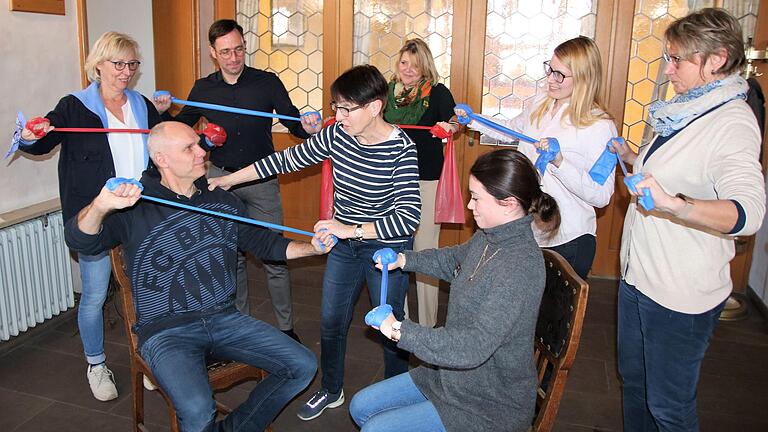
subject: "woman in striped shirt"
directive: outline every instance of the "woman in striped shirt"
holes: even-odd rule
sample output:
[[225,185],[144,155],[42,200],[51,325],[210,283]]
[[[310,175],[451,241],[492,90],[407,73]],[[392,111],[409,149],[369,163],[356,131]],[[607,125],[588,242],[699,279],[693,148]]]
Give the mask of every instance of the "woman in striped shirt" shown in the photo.
[[[372,254],[381,247],[389,247],[398,252],[412,247],[412,236],[419,223],[421,204],[419,190],[416,146],[404,132],[383,119],[382,112],[387,100],[387,81],[374,66],[364,65],[352,68],[337,78],[331,86],[331,109],[335,112],[336,122],[301,144],[272,155],[228,176],[209,179],[211,188],[218,186],[224,188],[277,174],[297,171],[328,159],[333,162],[334,219],[317,221],[314,228],[336,236],[340,241],[329,254],[324,276],[321,312],[321,352],[322,386],[299,411],[298,416],[303,420],[311,420],[321,415],[325,408],[335,408],[344,403],[343,386],[346,338],[355,304],[362,286],[366,281],[373,306],[379,305],[381,273],[374,266]],[[400,270],[390,272],[386,299],[398,321],[404,318],[403,302],[408,288],[408,275]],[[381,337],[384,349],[385,379],[408,371],[408,355],[387,338]]]

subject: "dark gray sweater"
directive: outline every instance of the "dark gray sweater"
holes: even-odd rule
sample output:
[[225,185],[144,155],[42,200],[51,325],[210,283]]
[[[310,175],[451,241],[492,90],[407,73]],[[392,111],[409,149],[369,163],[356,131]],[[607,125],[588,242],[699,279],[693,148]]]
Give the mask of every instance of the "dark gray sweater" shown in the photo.
[[422,327],[409,320],[403,322],[398,346],[411,352],[429,364],[409,371],[417,386],[435,406],[447,431],[526,431],[531,424],[534,412],[536,379],[533,358],[533,341],[539,306],[545,283],[544,261],[531,229],[531,217],[527,216],[503,225],[479,231],[466,243],[453,247],[415,252],[405,251],[406,263],[404,270],[418,272],[451,282],[451,291],[445,327],[433,329]]

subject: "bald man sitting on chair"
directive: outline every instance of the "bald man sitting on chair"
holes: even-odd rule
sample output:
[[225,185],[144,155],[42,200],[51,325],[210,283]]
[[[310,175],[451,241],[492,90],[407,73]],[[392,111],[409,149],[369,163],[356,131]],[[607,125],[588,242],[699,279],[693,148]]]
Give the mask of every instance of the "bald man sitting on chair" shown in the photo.
[[[175,122],[163,122],[152,129],[147,143],[155,167],[145,171],[141,180],[144,191],[132,184],[122,184],[112,191],[105,187],[93,201],[66,224],[66,240],[71,249],[93,255],[122,244],[134,293],[137,322],[133,331],[138,335],[140,353],[149,365],[159,385],[170,397],[177,411],[179,425],[183,431],[213,430],[220,427],[226,430],[263,430],[289,401],[309,384],[317,369],[315,354],[269,324],[238,312],[234,305],[238,247],[267,260],[286,260],[329,252],[333,245],[330,239],[323,241],[316,235],[310,243],[289,240],[267,229],[146,201],[139,201],[141,193],[219,212],[246,216],[244,205],[237,197],[221,189],[207,190],[205,152],[198,145],[199,138],[189,126]],[[206,361],[209,357],[218,360],[232,360],[255,366],[268,372],[269,376],[255,387],[246,401],[216,425],[216,410],[207,376]]]

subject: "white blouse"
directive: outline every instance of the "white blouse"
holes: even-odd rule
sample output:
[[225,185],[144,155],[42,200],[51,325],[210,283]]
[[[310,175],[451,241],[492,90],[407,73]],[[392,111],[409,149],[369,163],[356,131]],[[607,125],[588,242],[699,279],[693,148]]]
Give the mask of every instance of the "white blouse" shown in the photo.
[[[108,139],[115,168],[115,177],[131,178],[139,180],[143,171],[146,167],[145,162],[145,146],[142,134],[138,133],[108,133]],[[131,107],[129,100],[122,107],[123,117],[126,122],[122,122],[107,109],[106,110],[109,128],[125,129],[138,129],[139,127],[135,119]]]

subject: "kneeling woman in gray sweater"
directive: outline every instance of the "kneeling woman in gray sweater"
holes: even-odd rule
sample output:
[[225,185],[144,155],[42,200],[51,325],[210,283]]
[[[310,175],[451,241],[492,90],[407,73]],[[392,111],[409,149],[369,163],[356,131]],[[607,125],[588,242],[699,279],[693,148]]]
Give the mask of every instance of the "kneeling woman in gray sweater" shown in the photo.
[[536,379],[533,358],[533,340],[539,306],[545,283],[545,271],[542,253],[534,238],[531,223],[551,232],[559,227],[560,215],[555,200],[540,189],[538,176],[531,162],[518,151],[506,149],[488,153],[478,158],[470,171],[469,188],[471,197],[468,205],[479,229],[468,242],[457,246],[416,252],[404,251],[389,268],[421,273],[451,282],[451,291],[445,327],[426,328],[406,319],[398,323],[392,314],[381,323],[380,331],[404,349],[413,353],[427,364],[370,386],[356,394],[350,406],[351,415],[363,431],[526,431],[531,424],[534,412]]

